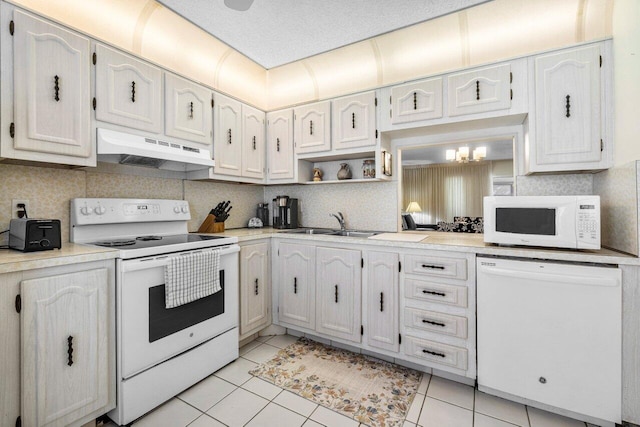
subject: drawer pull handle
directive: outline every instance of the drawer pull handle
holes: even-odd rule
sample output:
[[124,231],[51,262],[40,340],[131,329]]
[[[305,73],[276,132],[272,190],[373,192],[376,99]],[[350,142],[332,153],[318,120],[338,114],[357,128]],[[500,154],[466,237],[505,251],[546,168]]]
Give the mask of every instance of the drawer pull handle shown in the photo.
[[259,291],[258,278],[256,278],[255,281],[255,295],[259,295]]
[[436,269],[443,270],[445,269],[445,267],[441,265],[434,265],[426,264],[422,264],[422,268]]
[[131,86],[131,100],[134,104],[135,102],[135,81],[132,81]]
[[335,288],[335,303],[338,303],[338,286],[336,283]]
[[476,80],[476,100],[480,100],[480,84],[479,80]]
[[445,293],[439,292],[434,291],[422,290],[423,294],[431,294],[433,295],[445,297],[446,295]]
[[297,277],[294,277],[294,294],[297,294]]
[[417,110],[417,94],[414,90],[413,95],[413,109],[416,110]]
[[383,292],[381,292],[380,295],[380,311],[383,312]]
[[228,130],[228,144],[232,144],[232,130],[230,127]]
[[252,141],[252,146],[253,150],[256,150],[256,136],[253,136]]
[[568,119],[571,115],[570,114],[570,95],[566,95],[566,116]]
[[446,355],[442,353],[432,351],[424,349],[423,348],[422,352],[425,353],[440,357],[445,358],[446,358]]
[[280,139],[278,138],[276,138],[276,151],[279,152],[280,150]]
[[310,135],[313,135],[313,122],[314,121],[310,120]]
[[429,320],[425,319],[422,319],[422,322],[425,323],[431,324],[436,326],[445,327],[446,325],[446,324],[439,322]]
[[189,109],[189,114],[188,118],[191,119],[195,118],[194,117],[194,106],[193,102],[190,102]]
[[71,336],[70,335],[67,339],[68,348],[67,351],[68,357],[68,361],[67,365],[70,366],[74,365],[73,364],[73,337]]

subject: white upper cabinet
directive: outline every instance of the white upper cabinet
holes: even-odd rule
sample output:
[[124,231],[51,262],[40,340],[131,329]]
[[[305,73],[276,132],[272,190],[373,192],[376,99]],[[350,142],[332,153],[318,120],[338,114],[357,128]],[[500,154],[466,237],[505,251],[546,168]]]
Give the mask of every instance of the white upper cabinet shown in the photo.
[[376,99],[375,92],[368,92],[332,100],[332,138],[334,149],[347,149],[363,147],[371,147],[376,145]]
[[510,64],[501,64],[480,69],[447,75],[448,103],[448,110],[449,116],[480,113],[510,108],[512,95],[510,88],[512,76]]
[[109,325],[108,272],[105,268],[22,281],[21,286],[23,309],[21,316],[22,346],[22,423],[26,426],[57,426],[68,425],[113,403],[114,392],[110,392],[110,377],[109,354]]
[[265,175],[265,161],[266,157],[265,138],[265,113],[249,106],[243,104],[242,109],[242,164],[242,176],[252,178],[263,179]]
[[602,108],[600,51],[601,45],[593,45],[539,56],[534,59],[535,108],[531,120],[534,134],[531,140],[531,159],[529,167],[531,171],[590,169],[602,168]]
[[205,145],[210,149],[213,140],[212,129],[212,90],[175,75],[165,72],[165,131],[166,135],[199,143]]
[[294,127],[295,153],[297,154],[323,152],[331,149],[331,105],[330,101],[325,101],[294,108],[294,115],[295,129]]
[[360,330],[361,322],[361,252],[356,250],[319,247],[316,250],[317,267],[316,294],[316,330],[321,333],[357,342],[361,340]]
[[391,102],[392,106],[391,115],[391,124],[397,124],[422,120],[440,118],[443,116],[442,96],[443,83],[441,77],[431,79],[418,82],[393,87],[391,91]]
[[241,134],[242,124],[241,110],[242,106],[240,102],[215,92],[214,99],[215,100],[214,129],[215,134],[214,141],[214,156],[215,164],[214,171],[221,174],[237,176],[241,176],[242,172],[242,138]]
[[292,180],[294,176],[293,128],[293,109],[286,109],[267,113],[267,133],[268,171],[268,181]]
[[[13,58],[14,116],[12,129],[15,134],[12,141],[3,141],[2,156],[29,160],[48,161],[80,165],[95,165],[95,152],[90,135],[90,40],[64,28],[17,10],[14,14]],[[10,61],[10,53],[3,48],[3,62]],[[38,155],[37,153],[48,153],[59,156]],[[3,44],[10,43],[10,37]]]
[[162,73],[161,69],[136,58],[97,43],[96,48],[96,120],[156,133],[163,133],[162,98]]

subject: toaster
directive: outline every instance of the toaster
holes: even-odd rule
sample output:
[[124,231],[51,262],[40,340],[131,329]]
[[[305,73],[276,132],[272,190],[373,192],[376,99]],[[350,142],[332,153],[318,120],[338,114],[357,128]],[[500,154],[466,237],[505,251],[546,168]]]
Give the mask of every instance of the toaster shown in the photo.
[[54,219],[37,219],[21,218],[19,219],[11,219],[10,223],[9,238],[9,247],[21,251],[28,252],[56,249],[61,249],[61,237],[60,220]]

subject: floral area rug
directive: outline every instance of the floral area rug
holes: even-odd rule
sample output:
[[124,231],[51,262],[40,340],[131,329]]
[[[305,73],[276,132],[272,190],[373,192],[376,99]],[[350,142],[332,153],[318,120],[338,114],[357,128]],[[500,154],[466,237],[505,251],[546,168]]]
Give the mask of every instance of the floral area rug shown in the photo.
[[251,374],[367,425],[377,427],[402,426],[408,410],[418,389],[422,376],[420,372],[359,354],[323,345],[301,337],[297,342],[281,350],[273,359],[258,366],[250,372]]

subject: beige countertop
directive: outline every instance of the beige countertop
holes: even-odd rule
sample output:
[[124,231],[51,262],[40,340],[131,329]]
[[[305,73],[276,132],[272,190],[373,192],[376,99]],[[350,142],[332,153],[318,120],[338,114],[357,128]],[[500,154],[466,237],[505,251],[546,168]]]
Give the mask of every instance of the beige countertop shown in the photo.
[[10,249],[0,249],[0,274],[5,273],[36,269],[56,266],[117,258],[118,251],[108,248],[103,248],[66,242],[62,244],[62,248],[50,250],[26,253]]
[[[224,235],[238,237],[239,243],[273,237],[320,242],[342,243],[352,245],[363,245],[380,247],[410,249],[443,250],[454,252],[461,252],[500,256],[545,259],[565,261],[634,265],[640,265],[640,258],[610,249],[592,250],[548,249],[535,247],[513,247],[499,246],[484,243],[482,234],[424,231],[406,231],[399,233],[392,233],[398,236],[391,240],[378,240],[362,238],[322,235],[290,234],[284,233],[280,230],[269,228],[250,229],[246,228],[225,230]],[[402,235],[412,234],[423,234],[425,238],[418,242],[406,242],[400,241]]]

